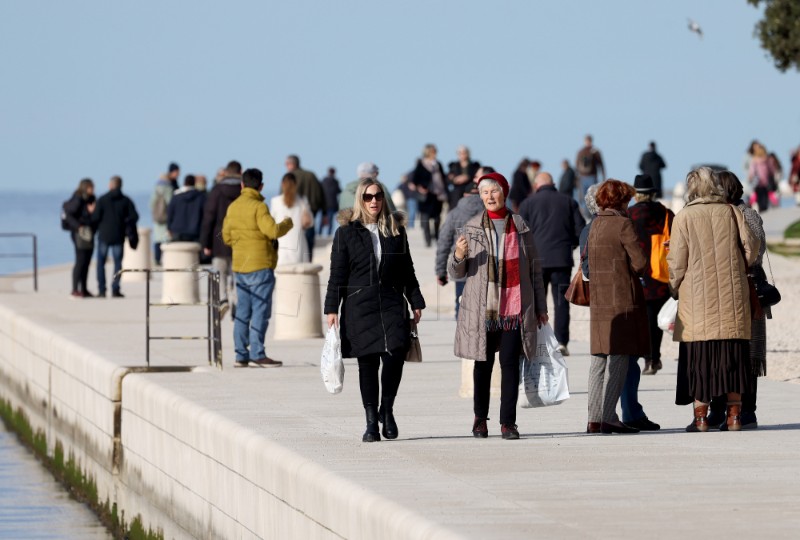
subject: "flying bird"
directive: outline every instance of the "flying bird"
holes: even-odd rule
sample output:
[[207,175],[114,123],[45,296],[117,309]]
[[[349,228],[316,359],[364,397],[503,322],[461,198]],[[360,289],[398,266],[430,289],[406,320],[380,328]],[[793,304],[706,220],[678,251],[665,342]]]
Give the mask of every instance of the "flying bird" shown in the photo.
[[696,33],[702,40],[703,34],[702,30],[698,23],[689,18],[688,21],[688,27],[690,31]]

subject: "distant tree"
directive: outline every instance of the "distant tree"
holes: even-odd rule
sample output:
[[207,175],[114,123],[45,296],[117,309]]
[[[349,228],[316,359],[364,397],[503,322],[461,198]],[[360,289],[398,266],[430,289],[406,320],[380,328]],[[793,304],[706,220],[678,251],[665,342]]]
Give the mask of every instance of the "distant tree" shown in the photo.
[[800,71],[800,0],[747,0],[751,5],[758,7],[761,3],[765,4],[764,18],[756,24],[755,33],[759,38],[762,46],[772,57],[776,66],[782,73],[793,67]]

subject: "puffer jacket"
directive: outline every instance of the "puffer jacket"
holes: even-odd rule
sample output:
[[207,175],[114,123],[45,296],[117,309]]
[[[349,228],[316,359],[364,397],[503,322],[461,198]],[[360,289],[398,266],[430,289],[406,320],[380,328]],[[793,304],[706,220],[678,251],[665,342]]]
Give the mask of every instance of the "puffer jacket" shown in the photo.
[[[382,353],[405,354],[410,344],[410,315],[408,309],[409,302],[412,309],[424,309],[425,305],[415,274],[404,226],[400,225],[400,235],[387,237],[380,235],[382,257],[379,266],[375,258],[371,232],[359,221],[351,221],[353,209],[343,209],[337,214],[340,227],[336,231],[332,246],[330,274],[325,301],[324,313],[337,315],[341,306],[340,326],[342,357],[350,358]],[[404,222],[403,214],[397,213],[393,215],[399,224]]]
[[[468,254],[461,262],[456,262],[454,248],[448,259],[448,272],[452,279],[467,278],[461,301],[457,324],[454,351],[457,357],[479,361],[485,361],[487,348],[486,309],[488,282],[488,253],[489,243],[482,225],[483,212],[468,221],[465,225],[465,233],[468,243]],[[532,233],[526,222],[519,215],[513,214],[514,223],[519,235],[520,256],[519,260],[520,282],[522,302],[522,322],[520,329],[524,354],[528,358],[535,358],[538,324],[537,316],[548,312],[541,268]]]
[[[746,224],[740,210],[719,198],[711,197],[692,200],[674,219],[667,259],[669,267],[670,285],[679,302],[673,340],[684,342],[733,339],[751,339],[751,321],[748,283],[746,277],[746,268],[754,263],[759,251],[759,242]],[[745,254],[744,258],[738,242],[742,243]]]
[[474,194],[461,198],[455,208],[448,213],[445,221],[439,233],[439,238],[437,242],[437,250],[435,264],[436,277],[447,276],[447,269],[448,257],[453,250],[457,239],[457,228],[463,228],[466,223],[474,216],[482,213],[485,208],[480,196]]
[[294,226],[290,217],[277,224],[272,217],[262,195],[254,189],[247,187],[241,190],[241,194],[229,207],[223,223],[222,233],[224,242],[232,248],[232,271],[239,273],[250,273],[265,269],[275,269],[277,262],[277,254],[272,245],[272,241],[286,234]]

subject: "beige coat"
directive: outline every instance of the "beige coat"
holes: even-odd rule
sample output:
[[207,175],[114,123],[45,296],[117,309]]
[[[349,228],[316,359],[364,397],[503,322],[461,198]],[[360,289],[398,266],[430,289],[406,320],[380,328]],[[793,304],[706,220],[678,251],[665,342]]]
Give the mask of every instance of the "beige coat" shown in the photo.
[[[754,262],[759,252],[759,242],[746,224],[740,210],[715,197],[691,201],[674,219],[668,258],[670,285],[678,294],[679,305],[673,340],[685,342],[736,339],[751,339],[751,318],[746,268]],[[747,260],[746,265],[739,245],[741,239]]]
[[[487,344],[486,333],[486,309],[488,282],[487,251],[489,244],[481,224],[483,212],[466,222],[464,229],[469,251],[467,257],[458,264],[455,260],[455,249],[448,258],[448,273],[454,279],[467,279],[461,299],[455,339],[454,352],[457,357],[479,361],[485,361]],[[541,267],[530,228],[520,216],[513,214],[514,223],[519,235],[520,257],[520,282],[522,302],[522,324],[520,328],[523,348],[526,357],[531,358],[535,356],[538,325],[537,315],[548,313]]]

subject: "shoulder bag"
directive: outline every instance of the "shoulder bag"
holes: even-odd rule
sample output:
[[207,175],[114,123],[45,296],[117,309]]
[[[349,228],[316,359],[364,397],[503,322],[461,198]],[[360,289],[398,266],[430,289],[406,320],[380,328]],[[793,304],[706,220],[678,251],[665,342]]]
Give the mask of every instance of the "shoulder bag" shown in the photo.
[[590,295],[589,282],[583,279],[582,264],[585,258],[588,248],[588,238],[580,259],[577,272],[573,278],[565,294],[566,300],[574,305],[583,306],[590,306]]

